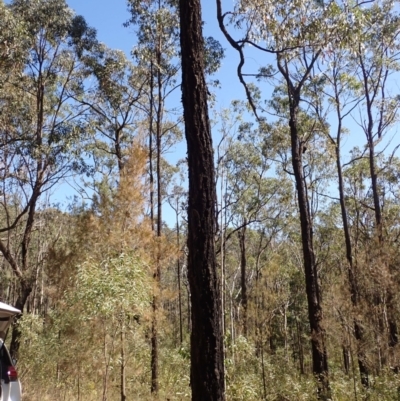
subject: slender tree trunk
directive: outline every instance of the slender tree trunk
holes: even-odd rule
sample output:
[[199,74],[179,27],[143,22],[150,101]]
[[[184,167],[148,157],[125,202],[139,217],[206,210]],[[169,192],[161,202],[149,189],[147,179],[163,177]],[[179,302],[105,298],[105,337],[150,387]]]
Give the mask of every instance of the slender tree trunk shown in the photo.
[[150,89],[149,87],[150,94],[149,117],[149,177],[150,183],[149,181],[150,187],[150,214],[151,226],[153,232],[154,230],[154,186],[153,151],[153,125],[154,95],[153,93],[154,87],[153,62],[151,60],[150,69]]
[[119,127],[115,129],[114,143],[114,147],[115,153],[117,160],[119,174],[121,175],[122,172],[124,167],[123,158],[123,154],[121,146],[121,136],[122,126],[117,126]]
[[189,185],[188,216],[188,275],[191,293],[192,311],[191,352],[191,384],[193,401],[221,401],[225,400],[224,377],[223,342],[221,330],[221,320],[222,316],[215,250],[216,218],[215,208],[216,198],[213,152],[207,102],[207,89],[204,76],[204,43],[203,39],[200,0],[179,0],[180,12],[182,72],[182,98],[184,109],[185,129],[188,151]]
[[247,223],[246,218],[243,223],[243,228],[240,230],[238,232],[239,241],[241,258],[240,257],[241,273],[241,302],[243,310],[242,322],[243,326],[243,335],[247,338],[247,311],[248,307],[247,286],[246,282],[247,270],[246,245],[246,229]]
[[[31,236],[33,231],[36,214],[36,207],[42,192],[45,180],[46,164],[46,158],[40,153],[35,160],[36,165],[35,170],[35,174],[32,169],[32,176],[36,175],[30,198],[27,204],[27,217],[23,234],[20,244],[21,250],[19,254],[21,261],[17,260],[7,244],[0,238],[0,251],[11,267],[18,280],[19,287],[17,299],[14,306],[22,312],[35,284],[35,274],[30,267],[33,261],[29,261],[30,253]],[[34,144],[34,148],[41,149],[43,142],[43,137],[45,90],[44,83],[43,62],[39,62],[36,94],[36,128]],[[13,328],[10,350],[12,357],[18,359],[18,354],[21,334],[18,326],[16,323]],[[18,319],[23,315],[20,315],[16,317]]]
[[[220,274],[220,292],[222,317],[221,320],[221,335],[224,340],[225,339],[226,327],[226,285],[225,281],[226,255],[225,249],[226,241],[225,237],[226,233],[227,217],[226,199],[227,185],[227,181],[225,184],[225,191],[224,188],[224,167],[222,163],[221,182],[221,196],[220,219],[220,242],[221,246],[220,255],[220,261],[221,265]],[[223,340],[223,354],[226,355],[226,342]],[[226,377],[224,373],[224,388],[226,388]]]
[[299,364],[300,372],[303,376],[305,374],[304,359],[304,355],[302,341],[302,332],[301,330],[299,321],[296,319],[296,324],[297,342],[299,358]]
[[108,373],[109,365],[108,363],[107,348],[106,333],[104,330],[103,337],[103,349],[105,365],[105,369],[103,375],[103,388],[102,401],[107,401],[108,385]]
[[[348,278],[350,290],[351,301],[355,315],[354,320],[354,335],[357,342],[357,357],[361,380],[364,387],[369,387],[369,374],[364,347],[364,330],[359,317],[359,292],[355,266],[353,259],[352,245],[351,240],[350,231],[348,223],[346,203],[345,204],[344,186],[340,153],[340,147],[341,143],[340,139],[341,127],[340,110],[338,110],[339,120],[338,134],[336,148],[336,159],[338,178],[339,195],[341,212],[346,251],[346,256],[348,267]],[[337,95],[337,103],[339,108],[339,99]]]
[[[163,89],[161,66],[161,39],[161,34],[158,27],[157,32],[158,36],[156,48],[156,57],[157,71],[156,75],[157,89],[156,133],[156,162],[157,184],[157,229],[156,234],[158,239],[157,246],[156,265],[154,275],[154,281],[155,291],[153,295],[153,308],[152,331],[152,337],[151,342],[152,346],[151,359],[152,378],[151,393],[158,393],[159,388],[158,377],[159,376],[158,369],[158,313],[160,300],[161,270],[161,254],[160,243],[162,231],[162,199],[161,176],[161,150],[163,107],[163,100],[162,87]],[[159,8],[161,6],[159,1]]]
[[297,118],[299,108],[300,94],[300,90],[289,89],[290,109],[290,119],[289,123],[291,140],[292,165],[296,184],[298,205],[299,209],[305,276],[309,321],[311,333],[313,372],[316,376],[319,384],[318,393],[320,399],[328,399],[330,395],[327,354],[325,343],[325,334],[322,323],[323,317],[316,263],[313,242],[313,227],[305,178],[303,172],[303,162],[302,157],[304,145],[298,133]]
[[373,197],[375,217],[376,229],[378,237],[379,244],[382,245],[383,243],[382,212],[379,198],[378,179],[376,170],[375,159],[375,155],[374,142],[372,137],[372,133],[368,135],[369,157],[369,164],[370,170],[371,186]]
[[[157,246],[156,265],[154,275],[154,281],[155,291],[153,295],[153,310],[151,343],[152,347],[151,354],[151,393],[157,393],[159,388],[158,379],[158,318],[160,286],[161,276],[161,268],[160,264],[161,258],[160,242],[162,231],[162,196],[161,173],[161,148],[162,130],[163,108],[163,100],[162,87],[163,89],[161,66],[161,35],[159,32],[158,41],[156,47],[156,62],[157,66],[156,79],[157,100],[156,121],[156,164],[157,186],[157,229],[156,234],[158,239]],[[154,98],[153,105],[154,107]]]
[[[178,297],[179,319],[179,331],[180,345],[182,345],[183,341],[183,328],[182,307],[182,301],[181,280],[181,272],[180,255],[179,253],[177,260],[177,268],[178,290]],[[178,214],[178,204],[177,207],[176,221],[177,229],[177,244],[178,252],[180,252],[180,230]]]
[[[22,316],[22,313],[16,317],[14,322],[11,339],[10,348],[10,353],[13,358],[18,359],[18,353],[20,345],[21,333],[19,328],[18,321]],[[20,287],[19,294],[14,306],[22,312],[28,298],[32,291],[32,285],[24,281],[20,283]]]
[[277,66],[286,82],[287,92],[289,100],[289,124],[291,144],[292,167],[295,179],[300,221],[303,256],[303,260],[308,308],[308,313],[311,335],[313,372],[318,381],[318,398],[324,400],[330,398],[330,389],[328,373],[328,362],[325,341],[325,332],[323,326],[323,317],[317,267],[313,242],[313,224],[310,209],[310,204],[307,192],[307,185],[303,167],[303,154],[305,150],[305,144],[299,134],[298,119],[301,90],[312,68],[320,53],[318,50],[314,55],[307,68],[301,80],[295,86],[290,75],[286,61],[277,55]]
[[265,366],[264,359],[264,351],[263,342],[261,338],[261,347],[260,351],[261,355],[262,376],[263,390],[263,399],[266,400],[267,398],[266,378]]
[[346,375],[348,375],[350,370],[350,354],[349,347],[345,345],[343,345],[342,348],[343,357],[343,361],[344,371]]
[[289,359],[288,354],[289,343],[288,342],[288,318],[287,316],[288,304],[285,304],[284,307],[283,315],[284,321],[284,342],[285,358],[288,362]]
[[311,333],[311,337],[313,368],[313,372],[317,377],[320,384],[319,393],[322,399],[328,398],[329,394],[329,384],[327,355],[325,343],[325,334],[322,324],[323,318],[316,264],[313,244],[312,223],[309,208],[309,202],[307,197],[305,179],[303,172],[302,153],[303,151],[301,142],[299,138],[297,126],[295,118],[297,112],[295,111],[290,121],[290,126],[292,149],[292,164],[296,182],[298,203],[300,215],[301,232],[303,251],[304,264],[308,310]]
[[[153,278],[155,283],[154,284],[152,304],[151,342],[151,359],[150,363],[151,367],[151,393],[158,393],[158,364],[157,319],[156,315],[157,313],[158,296],[156,286],[158,275],[158,268],[157,264],[158,257],[157,255],[156,265],[154,268]],[[151,227],[153,232],[155,231],[154,216],[154,177],[153,154],[153,129],[154,119],[153,115],[154,107],[154,74],[153,63],[151,60],[150,71],[150,93],[149,136],[149,164],[150,186],[150,213]]]
[[120,364],[121,362],[120,378],[121,382],[120,387],[120,397],[121,401],[126,401],[126,367],[125,346],[125,325],[124,321],[125,317],[126,316],[122,315],[122,320],[121,324],[122,324],[120,335],[120,339],[121,343],[120,347],[120,357],[121,359]]
[[191,305],[190,298],[191,300],[190,290],[190,286],[188,282],[184,285],[186,286],[187,298],[187,331],[190,332],[191,330]]
[[[377,78],[370,80],[371,69],[366,66],[360,50],[360,55],[359,60],[362,73],[365,94],[367,123],[364,129],[369,149],[369,163],[371,186],[374,207],[375,221],[375,229],[378,245],[380,263],[385,275],[390,276],[391,273],[389,265],[385,259],[384,251],[385,243],[383,224],[382,206],[381,206],[376,162],[375,145],[375,141],[381,138],[390,121],[385,113],[386,101],[385,95],[387,82],[389,75],[389,70],[383,62],[377,66],[375,72]],[[381,334],[384,338],[387,333],[386,343],[383,352],[383,364],[386,364],[387,351],[390,350],[397,341],[398,335],[397,320],[395,316],[395,307],[391,301],[394,299],[392,287],[390,283],[383,283],[384,290],[387,294],[387,318],[389,325],[386,330],[384,312],[378,312],[378,323],[381,328]],[[386,306],[382,296],[378,291],[375,297],[375,305],[384,310]],[[375,120],[373,108],[376,107],[379,109],[379,117]],[[381,56],[387,57],[386,49]],[[381,98],[378,102],[377,97],[380,92]]]

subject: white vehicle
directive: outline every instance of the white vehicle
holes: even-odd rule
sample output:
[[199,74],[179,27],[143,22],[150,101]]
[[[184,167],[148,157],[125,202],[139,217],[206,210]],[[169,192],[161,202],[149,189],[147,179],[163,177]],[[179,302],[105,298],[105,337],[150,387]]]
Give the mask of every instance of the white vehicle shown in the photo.
[[6,333],[8,328],[11,323],[14,316],[20,313],[20,310],[4,303],[0,302],[0,380],[1,384],[0,389],[0,401],[22,401],[22,396],[21,385],[18,379],[17,371],[14,364],[11,359],[9,352],[4,342]]

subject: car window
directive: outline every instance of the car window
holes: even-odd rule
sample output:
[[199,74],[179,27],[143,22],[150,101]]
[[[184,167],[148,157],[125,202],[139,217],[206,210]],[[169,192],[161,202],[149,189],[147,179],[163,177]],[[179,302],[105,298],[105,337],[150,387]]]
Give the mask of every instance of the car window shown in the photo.
[[1,363],[6,364],[7,366],[11,365],[11,362],[9,354],[6,348],[3,344],[4,343],[0,343],[0,359]]
[[10,356],[6,347],[2,341],[0,341],[0,377],[2,381],[3,379],[5,383],[9,383],[8,369],[12,364],[10,357]]

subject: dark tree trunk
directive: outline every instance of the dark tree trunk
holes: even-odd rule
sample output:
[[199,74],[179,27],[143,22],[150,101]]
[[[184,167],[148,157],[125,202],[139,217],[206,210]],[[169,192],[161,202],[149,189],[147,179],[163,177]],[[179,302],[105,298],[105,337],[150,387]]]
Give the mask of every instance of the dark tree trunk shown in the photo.
[[303,170],[303,161],[302,157],[305,145],[299,134],[298,121],[301,88],[305,81],[319,53],[316,53],[308,66],[308,70],[296,88],[292,81],[286,64],[282,64],[279,55],[277,64],[279,69],[286,81],[289,100],[289,113],[290,111],[289,123],[291,142],[291,151],[293,172],[295,177],[296,188],[300,219],[301,233],[306,290],[311,338],[313,369],[313,372],[318,381],[318,395],[319,399],[329,399],[330,395],[327,354],[325,343],[325,334],[323,326],[323,317],[316,261],[313,243],[313,225],[308,196],[306,180]]
[[[10,346],[10,353],[13,359],[18,359],[18,355],[20,343],[21,332],[17,323],[22,316],[22,313],[16,317],[16,320],[13,327]],[[32,291],[32,285],[24,281],[21,284],[19,295],[16,302],[14,306],[19,310],[23,311],[25,305],[28,298]]]
[[350,351],[348,346],[344,345],[342,346],[343,358],[344,370],[346,375],[348,375],[350,370]]
[[[35,185],[34,192],[31,198],[31,205],[29,209],[27,222],[25,227],[24,234],[21,246],[21,269],[8,248],[6,248],[0,239],[0,250],[4,257],[10,264],[19,281],[19,291],[17,299],[14,306],[23,312],[29,296],[31,295],[35,282],[36,273],[28,270],[28,257],[30,241],[36,215],[36,205],[40,196],[41,190],[43,183],[43,178],[42,162],[38,162],[37,173],[39,178]],[[17,360],[19,350],[21,333],[18,324],[14,324],[12,334],[10,349],[11,356]],[[17,316],[16,321],[17,321],[23,316],[21,314]]]
[[369,132],[368,135],[369,157],[369,162],[371,182],[371,186],[373,197],[374,208],[376,229],[378,237],[379,245],[383,244],[382,214],[379,196],[378,182],[378,178],[376,170],[375,159],[375,148],[374,141],[372,133]]
[[389,320],[389,346],[391,347],[395,347],[399,342],[399,337],[397,325],[395,321]]
[[120,364],[121,362],[120,369],[120,400],[122,401],[126,401],[126,365],[125,344],[125,330],[124,321],[125,317],[123,314],[121,321],[121,326],[122,324],[120,335],[121,344],[120,347],[120,359],[121,357]]
[[[156,118],[156,163],[157,185],[157,228],[156,235],[160,240],[162,232],[162,199],[161,176],[161,148],[162,130],[163,108],[163,96],[162,91],[163,87],[161,67],[161,37],[159,32],[156,49],[156,63],[157,67],[156,78],[157,101]],[[160,302],[159,297],[161,277],[161,259],[160,242],[157,240],[157,246],[156,265],[154,275],[156,289],[153,295],[153,308],[152,331],[151,343],[152,347],[151,354],[151,370],[152,374],[151,385],[151,393],[157,393],[159,388],[158,379],[158,320],[157,316]],[[152,109],[155,105],[152,93]]]
[[150,197],[150,216],[152,231],[154,231],[154,184],[153,151],[153,118],[154,98],[153,94],[154,86],[153,63],[151,60],[150,69],[150,95],[149,118],[149,163]]
[[[341,119],[339,107],[339,97],[336,96],[339,120],[338,133],[336,147],[336,159],[338,178],[339,195],[341,212],[346,251],[346,257],[348,265],[348,276],[351,298],[351,302],[356,316],[354,319],[354,333],[357,343],[357,356],[362,386],[369,387],[369,371],[366,361],[366,357],[364,349],[364,330],[361,322],[358,316],[359,300],[359,294],[358,283],[356,275],[356,267],[353,260],[353,255],[350,231],[348,223],[347,210],[345,201],[344,186],[340,153],[341,140],[340,142],[341,129]],[[348,370],[347,366],[346,373]]]
[[200,0],[180,0],[181,53],[182,61],[182,98],[184,109],[185,129],[188,151],[189,185],[188,214],[188,274],[191,296],[192,309],[191,352],[191,384],[193,401],[220,401],[225,400],[224,379],[223,344],[221,325],[222,315],[214,245],[216,230],[216,216],[215,209],[216,197],[213,152],[207,102],[207,89],[204,76],[204,45],[203,41]]
[[247,270],[246,247],[246,230],[247,222],[245,218],[242,228],[238,231],[238,235],[240,248],[241,258],[240,262],[241,266],[241,301],[243,309],[243,316],[242,320],[243,326],[243,335],[247,338],[247,312],[248,306],[247,287],[246,282]]
[[121,146],[121,137],[122,125],[115,129],[114,146],[115,153],[117,160],[119,174],[121,175],[122,172],[124,167],[123,158],[123,152]]
[[[36,181],[33,190],[28,211],[28,215],[21,244],[21,265],[24,276],[21,272],[15,260],[11,255],[10,251],[4,252],[2,244],[1,249],[3,255],[10,264],[20,281],[20,288],[18,297],[16,302],[15,307],[23,312],[24,307],[33,289],[36,274],[29,270],[29,248],[36,215],[36,206],[41,194],[44,183],[44,175],[45,171],[43,158],[39,157],[36,166]],[[39,148],[43,143],[42,134],[42,130],[44,118],[44,106],[44,86],[40,78],[38,86],[37,105],[38,117],[36,137],[36,144]],[[21,333],[18,325],[14,324],[10,347],[10,352],[13,358],[17,359],[19,350]],[[22,316],[22,314],[16,317],[18,321]]]
[[[157,393],[159,389],[158,384],[158,331],[157,318],[158,302],[159,302],[158,298],[158,294],[153,294],[152,307],[152,313],[151,336],[151,393]],[[154,275],[155,280],[157,280],[156,273]]]
[[[290,128],[292,148],[292,163],[296,182],[298,203],[300,215],[301,232],[306,286],[309,320],[311,332],[311,337],[313,368],[313,372],[317,377],[321,385],[320,392],[323,399],[329,391],[328,369],[327,356],[325,342],[325,335],[322,323],[323,319],[316,263],[313,244],[313,238],[312,225],[306,188],[305,178],[303,174],[302,151],[302,145],[299,138],[297,126],[295,117],[290,119]],[[293,113],[294,116],[298,113]]]
[[299,359],[299,364],[300,372],[303,376],[305,374],[304,359],[304,354],[302,340],[302,333],[299,321],[296,318],[297,340],[298,353]]
[[[181,280],[181,273],[180,254],[177,259],[177,268],[178,290],[178,296],[179,318],[179,333],[180,345],[182,345],[183,341],[183,328],[182,307],[182,301]],[[176,223],[177,229],[177,248],[179,252],[180,250],[180,229],[178,215],[177,213],[177,219]],[[177,211],[178,209],[178,204],[177,206]]]
[[[150,213],[151,227],[153,232],[155,231],[154,218],[154,188],[153,143],[153,120],[154,98],[153,94],[154,86],[154,76],[153,63],[151,60],[150,69],[150,102],[149,125],[149,165],[150,187]],[[157,315],[158,295],[153,292],[152,307],[151,340],[151,393],[158,393],[158,352],[157,329],[157,320],[156,313]],[[154,280],[157,281],[158,277],[158,266],[155,266],[153,276]]]
[[358,284],[355,272],[355,267],[353,261],[349,227],[348,226],[347,215],[344,197],[343,181],[340,163],[340,158],[337,163],[338,168],[340,201],[346,248],[346,255],[348,266],[348,275],[351,298],[352,305],[356,316],[354,319],[354,335],[357,342],[357,356],[362,386],[369,387],[369,370],[366,361],[366,357],[364,349],[364,331],[362,323],[358,317],[359,299],[359,295]]
[[[373,199],[375,219],[375,228],[380,256],[380,262],[390,276],[390,267],[385,260],[384,252],[385,242],[383,227],[384,221],[381,204],[376,161],[375,146],[377,139],[381,139],[385,130],[390,124],[390,120],[385,112],[385,96],[387,81],[389,74],[389,70],[384,63],[380,64],[376,69],[376,80],[371,81],[370,76],[371,70],[366,66],[362,57],[360,55],[359,60],[363,79],[366,107],[367,123],[364,128],[369,150],[369,165],[372,195]],[[397,338],[398,331],[396,318],[395,307],[392,302],[394,298],[393,289],[390,283],[385,285],[388,299],[387,310],[387,318],[389,322],[389,328],[387,342],[389,349],[393,347],[393,340]],[[380,333],[385,334],[385,318],[382,312],[378,315],[379,326],[382,328]],[[377,306],[384,303],[381,296],[378,292],[375,297]],[[380,109],[379,118],[375,119],[373,110],[374,106]],[[379,105],[376,99],[379,92],[381,95],[381,104]],[[384,355],[389,350],[385,346]],[[386,355],[382,358],[385,364]]]

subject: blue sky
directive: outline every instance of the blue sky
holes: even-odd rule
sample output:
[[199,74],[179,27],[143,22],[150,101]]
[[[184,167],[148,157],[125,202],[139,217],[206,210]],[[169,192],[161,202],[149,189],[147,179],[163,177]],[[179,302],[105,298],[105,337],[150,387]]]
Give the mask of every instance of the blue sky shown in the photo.
[[[87,20],[88,24],[97,29],[98,39],[111,48],[121,49],[128,55],[135,41],[135,36],[131,28],[124,28],[123,24],[129,17],[125,0],[67,0],[68,5]],[[229,107],[232,100],[245,98],[244,90],[235,74],[238,62],[238,53],[232,49],[219,29],[216,16],[216,5],[214,0],[202,0],[204,27],[204,35],[213,37],[218,40],[225,49],[226,55],[220,70],[215,77],[221,82],[221,89],[216,91],[216,110]],[[267,59],[258,51],[247,53],[245,73],[255,73],[261,66],[261,62],[265,63],[272,62],[271,58]],[[350,119],[346,123],[353,132],[345,146],[347,150],[355,145],[364,146],[365,138],[359,127]],[[186,156],[186,146],[184,142],[171,151],[169,158],[171,162]],[[232,6],[232,2],[225,0],[225,7]],[[263,91],[263,97],[268,96],[268,91]],[[177,103],[181,95],[176,95]],[[214,137],[214,146],[217,141]],[[394,133],[388,135],[392,137]]]
[[[75,10],[77,14],[84,16],[89,25],[97,29],[98,39],[111,48],[123,50],[128,55],[136,38],[131,28],[123,28],[123,23],[128,19],[129,15],[127,9],[126,0],[67,0],[68,5]],[[216,77],[221,83],[222,90],[218,92],[218,101],[219,107],[228,108],[230,104],[231,100],[244,96],[244,91],[235,73],[238,60],[237,52],[232,49],[219,29],[216,17],[216,5],[214,0],[202,0],[204,24],[204,36],[212,36],[219,41],[226,51],[226,55],[221,68]]]
[[[96,29],[98,39],[110,48],[123,50],[128,56],[135,41],[135,35],[132,28],[126,28],[122,25],[129,17],[126,0],[67,0],[68,5],[78,14],[83,16],[86,20],[88,24]],[[236,72],[238,57],[236,51],[232,49],[219,29],[216,16],[216,5],[214,0],[202,0],[203,6],[204,36],[212,36],[219,41],[225,50],[225,58],[219,71],[213,78],[219,80],[222,88],[218,90],[211,89],[217,93],[215,109],[229,108],[232,99],[244,99],[244,90],[239,82]],[[184,141],[171,149],[167,157],[171,164],[186,156],[186,145]],[[171,227],[175,222],[175,216],[169,206],[165,205],[163,212],[163,218]],[[177,93],[175,97],[179,103],[181,95]]]

